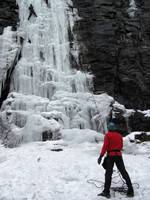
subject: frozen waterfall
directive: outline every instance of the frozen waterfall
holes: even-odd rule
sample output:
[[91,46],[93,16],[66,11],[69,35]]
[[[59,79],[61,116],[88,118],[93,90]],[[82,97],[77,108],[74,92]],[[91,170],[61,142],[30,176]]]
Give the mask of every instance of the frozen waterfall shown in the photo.
[[[86,82],[86,78],[84,74],[78,71],[71,69],[70,62],[70,51],[69,32],[72,28],[73,22],[73,16],[68,6],[72,2],[69,0],[49,0],[48,5],[50,6],[47,6],[44,0],[18,0],[19,7],[20,11],[20,26],[18,30],[18,35],[23,38],[23,45],[22,58],[18,64],[15,71],[14,75],[13,84],[13,90],[25,94],[31,94],[44,97],[51,99],[54,93],[59,90],[61,91],[76,92],[87,92]],[[32,15],[28,21],[29,11],[29,7],[31,3],[37,16]]]
[[[48,0],[47,5],[45,0],[16,0],[19,6],[20,24],[17,31],[17,41],[22,47],[21,57],[15,67],[11,83],[10,93],[6,101],[3,102],[2,111],[0,118],[0,125],[2,128],[3,135],[10,139],[6,142],[10,146],[19,143],[23,140],[24,142],[42,140],[42,132],[53,133],[53,139],[57,138],[62,128],[76,128],[83,129],[87,128],[103,132],[106,128],[106,120],[110,112],[113,99],[106,94],[98,95],[92,95],[89,91],[89,87],[92,83],[92,76],[72,68],[70,60],[70,52],[78,62],[78,45],[73,30],[74,21],[78,18],[76,9],[74,9],[71,0]],[[34,10],[32,14],[30,9],[31,5]],[[71,37],[73,41],[69,41]]]

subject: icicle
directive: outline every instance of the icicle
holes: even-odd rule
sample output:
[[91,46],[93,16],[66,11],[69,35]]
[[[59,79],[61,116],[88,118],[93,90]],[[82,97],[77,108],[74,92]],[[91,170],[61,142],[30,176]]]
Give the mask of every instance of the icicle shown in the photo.
[[130,2],[129,6],[130,6],[128,10],[129,15],[130,17],[134,17],[135,12],[137,9],[136,5],[135,0],[130,0]]

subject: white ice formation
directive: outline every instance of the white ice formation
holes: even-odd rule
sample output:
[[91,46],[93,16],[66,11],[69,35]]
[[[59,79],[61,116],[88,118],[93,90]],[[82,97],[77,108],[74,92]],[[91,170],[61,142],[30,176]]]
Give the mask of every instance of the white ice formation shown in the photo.
[[[5,48],[2,47],[1,57],[9,52],[9,46],[13,46],[13,50],[10,56],[12,58],[14,53],[18,48],[17,43],[14,43],[13,34],[15,34],[18,42],[22,46],[21,57],[15,67],[11,83],[10,92],[6,101],[3,103],[0,123],[4,133],[5,139],[10,138],[15,138],[15,142],[10,142],[10,146],[23,140],[24,142],[29,141],[42,140],[42,132],[47,131],[51,131],[54,139],[61,133],[60,128],[76,128],[83,129],[87,128],[103,132],[106,128],[106,119],[111,109],[110,105],[114,99],[105,94],[99,95],[94,95],[89,92],[89,88],[92,83],[92,77],[90,74],[72,69],[70,59],[70,53],[72,53],[78,63],[78,47],[73,30],[74,21],[78,18],[76,10],[73,7],[71,0],[48,0],[48,6],[44,0],[16,0],[19,6],[20,24],[16,33],[11,32],[9,28],[5,30],[4,35],[0,38],[3,42],[5,37]],[[31,3],[37,16],[33,14],[29,20],[29,9]],[[5,80],[6,66],[2,74],[1,80]],[[5,66],[10,61],[4,58],[3,65]],[[74,40],[70,41],[70,37],[74,38]]]
[[1,95],[2,89],[4,85],[5,79],[6,81],[7,72],[12,66],[18,51],[19,47],[19,46],[16,41],[17,36],[16,33],[16,32],[11,31],[11,27],[8,27],[4,29],[4,31],[3,35],[0,35],[0,97]]
[[135,0],[131,0],[128,2],[130,2],[129,6],[128,11],[130,17],[134,17],[135,13],[135,12],[137,9],[136,5]]

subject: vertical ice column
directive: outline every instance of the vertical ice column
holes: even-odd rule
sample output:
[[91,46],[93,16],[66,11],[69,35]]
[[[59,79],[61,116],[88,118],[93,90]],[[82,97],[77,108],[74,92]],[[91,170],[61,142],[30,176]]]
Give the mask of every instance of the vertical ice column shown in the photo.
[[129,15],[130,17],[134,17],[135,12],[137,9],[136,5],[135,0],[130,0],[129,3],[130,3],[129,6],[130,6],[128,10]]
[[11,66],[14,60],[18,49],[18,45],[16,43],[16,32],[11,31],[11,27],[8,27],[4,29],[4,31],[3,35],[0,35],[0,97],[1,95],[1,91],[6,78],[7,72],[8,70]]
[[[55,87],[55,82],[63,82],[62,84],[63,86],[65,80],[63,77],[66,75],[71,74],[69,54],[70,52],[70,45],[68,33],[68,27],[72,22],[68,23],[71,18],[68,18],[68,6],[66,0],[49,0],[49,6],[46,5],[45,1],[41,0],[17,0],[19,6],[20,16],[20,26],[18,30],[18,34],[23,31],[24,39],[22,54],[22,58],[18,64],[17,68],[14,75],[14,87],[16,91],[28,94],[33,94],[43,96],[45,88],[50,87]],[[32,15],[28,21],[29,11],[29,7],[31,3],[37,16]]]
[[[14,73],[14,79],[12,83],[15,91],[26,94],[31,94],[44,97],[51,99],[54,93],[59,90],[63,91],[74,92],[87,92],[87,81],[85,76],[81,71],[80,73],[75,70],[71,69],[70,58],[71,47],[69,39],[70,39],[69,34],[73,34],[72,32],[74,21],[74,16],[75,14],[72,7],[72,0],[49,0],[47,5],[44,0],[17,0],[19,6],[20,16],[20,26],[18,30],[18,36],[23,38],[23,42],[22,57],[18,64]],[[28,18],[30,14],[29,8],[31,3],[36,14],[36,17],[33,13],[31,16],[29,20]]]

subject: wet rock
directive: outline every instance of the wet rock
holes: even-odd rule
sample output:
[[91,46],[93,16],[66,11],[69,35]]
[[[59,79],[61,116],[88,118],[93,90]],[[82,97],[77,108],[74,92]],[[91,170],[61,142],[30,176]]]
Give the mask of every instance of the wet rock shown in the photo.
[[19,21],[18,11],[18,7],[16,1],[17,0],[0,0],[0,33],[1,35],[3,33],[3,29],[8,26],[12,26],[12,30],[16,30],[18,21]]
[[150,1],[148,0],[140,1],[142,0],[135,0],[137,8],[133,17],[129,15],[129,0],[110,0],[106,1],[102,0],[84,0],[86,1],[78,0],[73,0],[74,6],[77,8],[80,19],[75,23],[74,31],[77,35],[77,40],[79,41],[80,47],[79,64],[82,69],[89,70],[90,65],[90,71],[95,75],[94,82],[95,93],[99,93],[101,91],[106,91],[118,101],[123,104],[128,108],[142,109],[141,110],[149,108],[150,104],[149,100],[150,96],[149,85],[150,87],[150,71],[149,67],[150,53],[150,14]]
[[149,132],[150,130],[150,117],[145,117],[145,114],[144,114],[140,112],[136,111],[133,115],[130,116],[128,120],[129,120],[128,123],[129,121],[129,126],[131,129],[131,131],[142,131]]
[[135,136],[135,140],[139,140],[140,142],[149,141],[150,141],[150,135],[146,134],[148,133],[143,132],[140,134],[136,134]]

